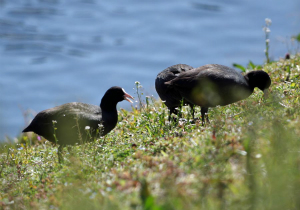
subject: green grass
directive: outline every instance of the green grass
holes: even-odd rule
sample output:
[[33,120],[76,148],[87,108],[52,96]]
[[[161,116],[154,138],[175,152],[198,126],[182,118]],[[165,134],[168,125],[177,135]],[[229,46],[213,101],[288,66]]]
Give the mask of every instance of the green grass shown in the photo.
[[[128,111],[121,109],[119,113],[119,122],[116,128],[106,136],[91,143],[64,149],[64,163],[58,164],[57,147],[44,140],[39,141],[35,135],[20,136],[18,144],[2,144],[0,148],[0,209],[117,209],[165,210],[172,209],[228,209],[232,210],[250,209],[248,210],[300,209],[300,126],[299,89],[300,57],[296,56],[289,60],[282,60],[265,65],[263,69],[270,74],[272,81],[270,97],[263,101],[263,93],[257,89],[248,99],[223,107],[210,108],[209,113],[210,123],[204,127],[197,120],[194,125],[188,121],[170,125],[167,123],[168,111],[159,100],[148,97],[142,101],[142,106]],[[184,118],[191,118],[188,106],[183,108]],[[197,107],[196,116],[200,118],[200,111]]]

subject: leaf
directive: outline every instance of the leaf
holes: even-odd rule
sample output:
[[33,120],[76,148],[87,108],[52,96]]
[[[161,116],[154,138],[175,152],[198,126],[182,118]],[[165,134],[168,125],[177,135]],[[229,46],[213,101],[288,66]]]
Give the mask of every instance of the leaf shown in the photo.
[[249,61],[248,65],[251,69],[255,69],[256,67],[256,65],[251,61]]
[[147,209],[151,210],[149,209],[154,209],[155,205],[153,196],[148,196],[145,202],[144,209],[147,210],[145,209],[149,210]]
[[297,35],[293,36],[293,38],[297,40],[299,43],[300,41],[300,33]]
[[145,127],[146,127],[150,135],[151,137],[152,135],[152,133],[150,128],[147,124]]
[[168,154],[163,151],[161,151],[161,153],[164,157],[168,157]]
[[239,69],[243,72],[247,71],[246,70],[246,68],[239,64],[235,63],[233,63],[233,66]]

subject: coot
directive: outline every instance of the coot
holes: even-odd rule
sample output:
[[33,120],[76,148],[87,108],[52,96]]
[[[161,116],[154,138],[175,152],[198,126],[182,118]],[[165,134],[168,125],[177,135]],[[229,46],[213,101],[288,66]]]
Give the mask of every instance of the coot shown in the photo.
[[250,96],[253,92],[256,86],[266,94],[271,83],[271,79],[267,73],[261,70],[253,71],[249,72],[243,76],[242,74],[234,69],[222,65],[214,64],[208,64],[182,73],[178,76],[170,81],[165,83],[171,91],[176,91],[187,101],[192,104],[201,106],[202,124],[206,123],[204,117],[208,111],[208,107],[214,107],[218,105],[224,106],[244,99]]
[[[190,66],[185,64],[177,64],[167,68],[158,74],[155,81],[155,87],[158,94],[161,99],[165,104],[168,108],[170,112],[169,115],[169,121],[172,113],[176,114],[178,113],[176,108],[181,106],[182,100],[183,99],[178,91],[174,89],[168,89],[166,84],[165,83],[175,78],[181,74],[181,73],[189,71],[190,70],[194,68]],[[184,104],[187,104],[186,100],[185,102],[184,100]],[[192,113],[193,111],[193,106],[191,106],[192,108]]]
[[31,131],[41,136],[54,143],[60,144],[61,146],[79,144],[89,141],[91,141],[100,136],[104,136],[112,130],[116,126],[118,118],[116,106],[118,102],[125,100],[132,102],[129,98],[133,99],[133,97],[128,94],[120,87],[114,86],[107,90],[101,101],[100,107],[98,106],[76,102],[69,103],[42,111],[37,114],[28,127],[23,130],[23,132],[27,132]]

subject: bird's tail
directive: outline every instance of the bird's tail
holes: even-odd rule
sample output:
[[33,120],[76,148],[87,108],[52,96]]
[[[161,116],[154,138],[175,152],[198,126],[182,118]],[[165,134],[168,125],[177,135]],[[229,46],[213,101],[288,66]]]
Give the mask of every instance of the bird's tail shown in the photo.
[[23,132],[28,132],[32,131],[30,127],[30,124],[29,126],[25,128],[22,132],[25,133]]

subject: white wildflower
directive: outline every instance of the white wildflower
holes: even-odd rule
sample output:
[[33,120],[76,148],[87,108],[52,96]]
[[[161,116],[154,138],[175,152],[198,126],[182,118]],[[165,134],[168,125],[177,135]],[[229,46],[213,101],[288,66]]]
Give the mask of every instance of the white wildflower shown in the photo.
[[241,155],[246,156],[247,154],[247,152],[245,151],[237,151],[237,153],[239,153]]
[[269,26],[270,26],[272,22],[270,18],[266,18],[265,21],[266,25]]
[[262,157],[262,155],[261,154],[257,154],[256,153],[255,158],[257,158],[257,159]]
[[135,84],[138,89],[143,87],[141,86],[143,85],[139,85],[142,84],[138,81],[135,81]]
[[85,130],[90,130],[90,126],[85,126]]
[[263,27],[263,31],[266,33],[270,33],[272,31],[267,27]]

